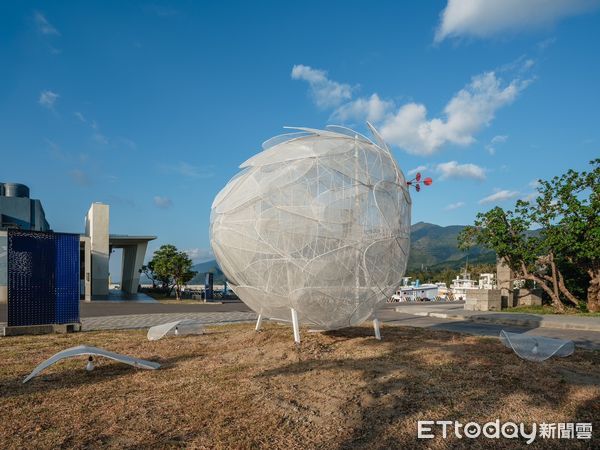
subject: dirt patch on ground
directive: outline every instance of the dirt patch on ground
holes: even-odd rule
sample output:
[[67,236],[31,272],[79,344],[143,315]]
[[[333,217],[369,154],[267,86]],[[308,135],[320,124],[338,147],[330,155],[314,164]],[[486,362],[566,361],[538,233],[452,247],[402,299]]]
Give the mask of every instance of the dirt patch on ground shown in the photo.
[[[371,328],[361,327],[327,333],[303,333],[303,343],[296,349],[290,328],[268,324],[261,333],[255,333],[251,324],[209,328],[206,335],[178,337],[149,343],[142,331],[102,332],[0,339],[0,448],[99,447],[276,448],[435,448],[480,446],[484,448],[523,447],[524,441],[451,439],[417,440],[417,420],[449,420],[486,422],[496,420],[522,422],[593,422],[595,441],[538,440],[532,447],[598,446],[600,407],[600,353],[577,349],[572,357],[537,363],[523,361],[494,339],[460,335],[448,332],[386,326],[382,342],[374,340]],[[21,382],[36,364],[62,349],[84,343],[162,363],[160,371],[139,370],[106,360],[99,360],[97,370],[85,372],[85,359],[62,361],[23,386]]]

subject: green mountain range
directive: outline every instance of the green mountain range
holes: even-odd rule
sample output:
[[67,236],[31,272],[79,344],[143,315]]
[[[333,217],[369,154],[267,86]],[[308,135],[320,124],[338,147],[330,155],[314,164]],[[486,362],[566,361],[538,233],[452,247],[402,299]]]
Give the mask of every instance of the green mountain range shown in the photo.
[[[464,252],[458,249],[457,236],[464,227],[460,225],[442,227],[438,225],[423,222],[419,222],[411,226],[411,245],[408,266],[408,270],[427,268],[431,270],[451,269],[458,270],[467,264],[496,263],[496,256],[494,252],[480,247],[476,247]],[[199,272],[189,284],[204,284],[205,278],[205,273],[210,272],[214,274],[214,284],[222,284],[224,276],[215,260],[193,265],[193,271]]]
[[466,263],[473,264],[496,263],[496,253],[481,247],[475,247],[466,252],[458,249],[457,237],[465,226],[457,225],[444,227],[424,222],[419,222],[411,226],[411,245],[408,266],[408,270],[424,268],[435,270],[447,268],[457,270],[464,267]]

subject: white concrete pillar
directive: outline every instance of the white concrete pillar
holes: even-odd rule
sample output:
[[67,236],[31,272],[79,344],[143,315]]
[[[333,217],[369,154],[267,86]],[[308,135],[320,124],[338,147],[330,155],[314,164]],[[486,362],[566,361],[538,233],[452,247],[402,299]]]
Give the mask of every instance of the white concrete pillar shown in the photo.
[[81,281],[81,286],[80,288],[83,293],[83,299],[87,302],[91,301],[91,250],[90,241],[89,237],[85,236],[80,236],[80,245],[84,249],[82,262],[84,266],[84,277]]
[[147,242],[142,242],[135,245],[123,247],[122,258],[121,289],[128,293],[136,293],[138,288],[140,276],[140,271],[142,267],[147,247]]
[[109,273],[109,205],[98,203],[93,203],[88,212],[86,218],[86,235],[90,237],[91,259],[91,290],[92,298],[107,298],[109,289],[108,281]]

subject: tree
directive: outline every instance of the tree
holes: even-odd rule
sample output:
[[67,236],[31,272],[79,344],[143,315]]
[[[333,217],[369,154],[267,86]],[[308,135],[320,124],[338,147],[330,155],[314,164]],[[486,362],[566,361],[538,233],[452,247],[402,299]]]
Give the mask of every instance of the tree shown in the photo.
[[534,281],[546,292],[551,299],[553,304],[558,311],[564,311],[564,307],[556,290],[550,281],[545,278],[547,267],[539,260],[540,255],[544,255],[545,249],[540,238],[527,233],[531,224],[527,217],[511,211],[505,211],[498,206],[485,213],[478,213],[474,226],[465,227],[459,235],[459,248],[467,249],[474,245],[482,245],[495,251],[498,257],[504,259],[505,263],[511,268],[518,278]]
[[[499,257],[503,258],[518,278],[534,281],[547,293],[558,312],[564,310],[563,301],[577,307],[582,303],[568,286],[574,283],[564,277],[565,272],[577,280],[578,273],[587,273],[590,282],[587,291],[587,308],[591,311],[600,311],[600,158],[590,162],[593,168],[590,172],[578,172],[571,170],[549,181],[539,180],[538,195],[534,201],[517,201],[514,211],[506,211],[497,207],[485,213],[478,214],[474,226],[465,228],[459,237],[459,246],[464,249],[476,244],[485,246],[495,251]],[[541,227],[537,233],[529,232],[534,226]]]
[[[576,270],[587,274],[589,281],[587,292],[587,307],[589,311],[600,312],[600,158],[589,162],[593,169],[587,172],[578,172],[571,170],[560,176],[554,178],[550,181],[541,181],[539,191],[541,195],[538,204],[548,203],[552,211],[552,220],[556,223],[548,227],[548,231],[544,230],[545,236],[557,255],[567,263],[573,265]],[[559,278],[559,284],[564,284]]]
[[176,297],[179,301],[181,297],[181,289],[184,284],[193,278],[196,273],[191,270],[192,265],[192,261],[186,253],[178,251],[176,247],[172,245],[164,245],[154,252],[153,258],[148,265],[152,267],[153,272],[159,280],[163,281],[163,286],[167,291],[169,295],[174,286],[176,290]]

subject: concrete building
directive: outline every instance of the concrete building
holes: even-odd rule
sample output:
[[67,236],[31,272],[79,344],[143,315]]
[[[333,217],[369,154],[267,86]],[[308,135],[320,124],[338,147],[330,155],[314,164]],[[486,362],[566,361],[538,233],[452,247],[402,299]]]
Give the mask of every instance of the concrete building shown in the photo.
[[29,197],[29,188],[25,185],[14,183],[0,183],[0,230],[5,230],[9,228],[17,228],[25,230],[40,231],[49,231],[50,227],[46,220],[44,211],[40,201]]
[[86,258],[89,252],[91,275],[91,299],[101,300],[107,297],[109,293],[109,259],[113,249],[123,249],[122,256],[121,290],[129,294],[136,293],[139,285],[140,271],[143,264],[148,242],[154,240],[157,236],[137,236],[109,234],[109,226],[110,218],[109,205],[93,202],[85,218],[85,235],[81,238],[89,240],[89,251],[86,250]]
[[[105,300],[109,298],[109,259],[113,249],[122,248],[121,281],[121,290],[126,294],[134,294],[138,291],[140,273],[149,240],[156,239],[156,236],[141,236],[117,235],[109,233],[110,216],[109,205],[93,202],[85,218],[85,232],[80,235],[80,294],[82,301]],[[7,302],[7,229],[12,228],[35,231],[51,231],[47,221],[40,200],[29,199],[29,187],[20,184],[8,183],[0,183],[0,302]]]

